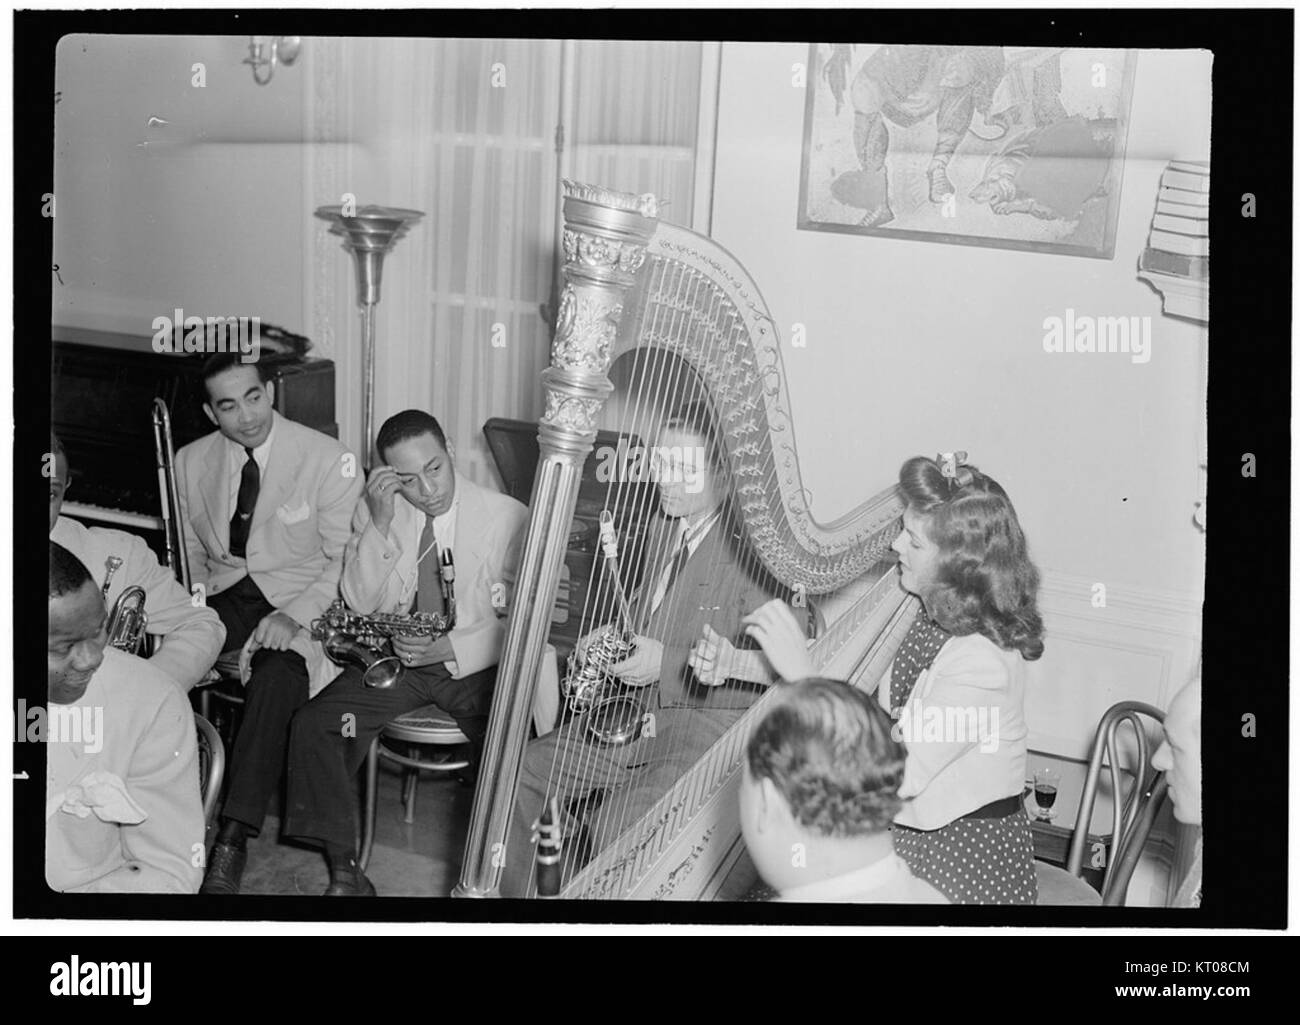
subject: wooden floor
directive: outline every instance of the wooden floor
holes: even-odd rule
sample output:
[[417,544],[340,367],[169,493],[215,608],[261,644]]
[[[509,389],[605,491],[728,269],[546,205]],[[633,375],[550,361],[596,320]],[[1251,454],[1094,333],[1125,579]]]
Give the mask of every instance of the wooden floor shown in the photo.
[[[400,776],[397,769],[381,762],[376,838],[367,873],[380,896],[448,897],[458,880],[474,792],[449,776],[423,773],[419,784],[414,823],[406,825],[400,797]],[[329,882],[326,862],[318,850],[279,839],[280,822],[277,810],[268,816],[260,835],[249,842],[249,855],[241,892],[268,895],[320,895]]]

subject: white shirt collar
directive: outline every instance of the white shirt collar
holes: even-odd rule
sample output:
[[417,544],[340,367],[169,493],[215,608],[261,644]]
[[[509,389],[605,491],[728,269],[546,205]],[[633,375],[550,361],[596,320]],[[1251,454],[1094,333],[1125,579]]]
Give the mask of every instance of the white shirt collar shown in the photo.
[[[279,414],[272,411],[272,426],[264,442],[253,450],[253,456],[258,465],[260,470],[265,471],[270,451],[276,432],[278,424]],[[230,448],[232,457],[238,459],[241,469],[246,457],[246,448],[243,444],[223,435]]]
[[[438,547],[442,550],[454,549],[455,545],[459,505],[461,496],[461,481],[458,475],[456,482],[456,490],[451,504],[446,512],[432,518],[433,528]],[[414,533],[418,551],[418,544],[424,529],[425,515],[423,511],[412,505],[411,508],[416,512]]]
[[447,511],[440,515],[432,518],[433,526],[440,548],[449,549],[454,547],[460,497],[458,486],[452,502]]

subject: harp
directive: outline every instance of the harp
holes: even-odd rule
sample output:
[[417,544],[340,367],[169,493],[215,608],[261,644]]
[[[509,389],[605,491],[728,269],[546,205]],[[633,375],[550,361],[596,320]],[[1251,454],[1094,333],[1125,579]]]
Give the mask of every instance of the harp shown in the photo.
[[[818,626],[810,651],[819,671],[871,689],[889,664],[915,613],[915,601],[900,591],[886,559],[903,507],[892,483],[831,524],[820,524],[811,514],[799,469],[777,330],[757,287],[735,257],[706,237],[658,220],[655,199],[565,181],[564,284],[550,366],[541,374],[547,400],[538,430],[539,456],[530,509],[457,896],[496,896],[525,752],[530,711],[583,468],[601,426],[633,439],[648,436],[685,402],[708,409],[725,489],[726,531],[742,548],[744,567],[815,609]],[[706,750],[621,814],[606,814],[581,863],[562,875],[560,896],[581,899],[725,899],[738,897],[748,882],[736,800],[746,741],[776,695],[760,688]],[[648,594],[660,565],[634,516],[626,516],[625,562],[642,566],[639,593]],[[594,626],[617,608],[618,582],[608,576],[592,583],[584,617]],[[607,503],[617,520],[633,490],[624,480],[610,478]],[[616,810],[624,788],[614,787],[603,796]]]

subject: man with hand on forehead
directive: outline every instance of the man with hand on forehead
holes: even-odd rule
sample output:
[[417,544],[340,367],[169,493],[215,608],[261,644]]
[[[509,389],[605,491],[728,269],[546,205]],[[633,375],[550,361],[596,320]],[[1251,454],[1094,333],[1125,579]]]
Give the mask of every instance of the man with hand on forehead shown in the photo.
[[440,573],[442,553],[454,552],[456,626],[442,637],[393,637],[392,648],[403,664],[401,678],[389,689],[365,687],[360,667],[349,666],[295,716],[291,732],[286,834],[322,844],[332,873],[326,896],[374,895],[374,888],[357,866],[355,777],[371,742],[389,720],[432,703],[451,716],[469,741],[470,779],[476,771],[482,749],[508,607],[522,545],[527,509],[512,498],[483,488],[456,472],[453,450],[437,420],[425,411],[406,410],[386,420],[375,444],[383,464],[372,470],[353,520],[353,532],[345,553],[340,592],[351,611],[360,614],[446,613]]

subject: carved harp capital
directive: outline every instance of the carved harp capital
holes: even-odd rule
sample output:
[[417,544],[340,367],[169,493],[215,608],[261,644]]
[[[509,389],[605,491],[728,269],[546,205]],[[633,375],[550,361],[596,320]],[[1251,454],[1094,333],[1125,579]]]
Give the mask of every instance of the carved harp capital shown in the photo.
[[596,432],[595,419],[612,388],[607,377],[626,295],[645,259],[646,247],[657,227],[657,201],[650,195],[637,196],[565,180],[564,286],[559,305],[551,366],[543,375],[547,404],[541,420],[541,437],[561,450],[590,443]]

